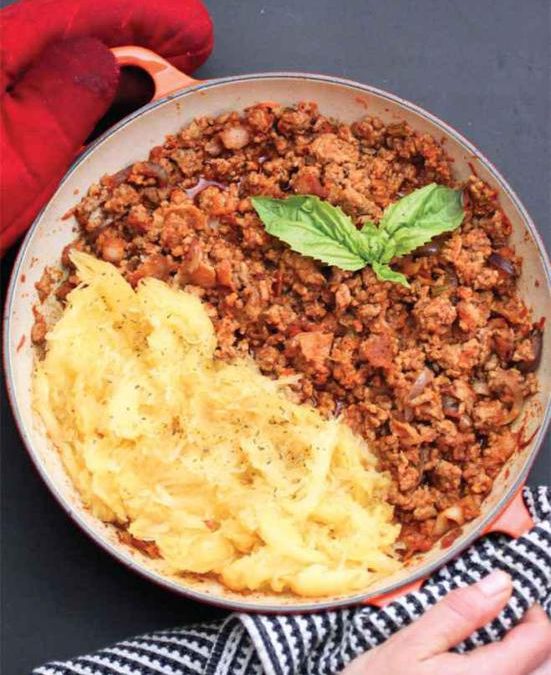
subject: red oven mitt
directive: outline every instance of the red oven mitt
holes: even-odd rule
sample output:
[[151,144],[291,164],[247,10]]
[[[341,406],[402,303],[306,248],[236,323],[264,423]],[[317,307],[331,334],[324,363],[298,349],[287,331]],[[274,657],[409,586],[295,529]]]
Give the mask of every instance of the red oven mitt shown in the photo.
[[[205,61],[212,49],[213,35],[211,19],[200,0],[158,0],[154,3],[147,0],[23,0],[2,10],[0,14],[0,74],[1,94],[0,146],[1,189],[0,198],[0,253],[4,252],[26,229],[54,191],[65,172],[96,125],[112,104],[119,84],[119,69],[108,47],[131,45],[146,47],[160,54],[178,68],[189,73]],[[139,95],[134,88],[131,95]]]

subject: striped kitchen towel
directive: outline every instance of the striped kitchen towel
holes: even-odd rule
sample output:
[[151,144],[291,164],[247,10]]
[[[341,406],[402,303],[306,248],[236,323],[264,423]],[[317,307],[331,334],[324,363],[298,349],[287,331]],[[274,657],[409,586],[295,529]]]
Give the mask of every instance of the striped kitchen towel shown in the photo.
[[519,538],[512,540],[503,535],[493,534],[480,539],[460,557],[439,570],[417,591],[403,596],[381,609],[367,606],[309,615],[290,616],[233,614],[224,620],[151,633],[127,640],[93,653],[63,662],[52,662],[34,669],[34,675],[164,675],[195,674],[218,675],[292,675],[333,675],[340,672],[348,662],[361,653],[383,643],[390,635],[412,622],[453,588],[473,583],[497,567],[506,571],[513,577],[514,592],[509,603],[496,619],[475,633],[457,648],[460,652],[500,639],[522,616],[531,605],[538,601],[551,617],[551,490],[541,486],[538,490],[524,489],[524,497],[536,523],[535,527]]

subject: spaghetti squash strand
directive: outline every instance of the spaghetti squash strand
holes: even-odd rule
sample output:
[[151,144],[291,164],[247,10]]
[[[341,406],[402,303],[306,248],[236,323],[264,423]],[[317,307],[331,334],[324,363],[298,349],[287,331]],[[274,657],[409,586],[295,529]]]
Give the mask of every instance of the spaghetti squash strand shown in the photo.
[[127,527],[132,537],[156,544],[166,573],[212,574],[234,591],[265,590],[311,596],[341,594],[359,589],[400,566],[392,548],[399,531],[386,498],[390,483],[388,475],[378,472],[368,446],[340,420],[327,420],[311,407],[294,403],[286,392],[287,383],[264,377],[249,358],[226,363],[215,359],[216,336],[206,310],[198,298],[153,279],[145,279],[133,290],[114,267],[82,253],[72,254],[82,284],[69,294],[65,311],[48,335],[45,358],[36,364],[33,388],[34,404],[82,499],[98,518]]

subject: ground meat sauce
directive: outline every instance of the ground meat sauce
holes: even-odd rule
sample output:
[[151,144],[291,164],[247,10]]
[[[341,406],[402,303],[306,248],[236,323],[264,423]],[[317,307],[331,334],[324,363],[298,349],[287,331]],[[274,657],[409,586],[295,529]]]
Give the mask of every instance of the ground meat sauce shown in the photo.
[[[299,400],[311,403],[327,415],[343,415],[354,430],[365,437],[393,478],[392,502],[402,529],[401,540],[406,556],[429,549],[437,537],[475,517],[499,470],[516,449],[516,437],[509,425],[519,413],[523,400],[537,390],[533,364],[538,357],[538,329],[515,289],[522,262],[508,243],[511,226],[498,204],[496,192],[474,175],[460,186],[453,178],[451,162],[442,146],[429,135],[416,133],[405,121],[388,124],[369,116],[349,125],[323,116],[313,102],[290,108],[263,102],[243,112],[198,119],[151,151],[150,157],[96,183],[73,211],[80,228],[78,238],[62,254],[68,277],[54,290],[61,302],[77,282],[67,254],[72,246],[116,264],[133,286],[148,275],[172,282],[200,297],[207,305],[217,332],[220,359],[251,353],[262,372],[270,376],[300,375],[294,392]],[[314,194],[340,207],[360,225],[365,219],[379,221],[385,207],[408,192],[432,182],[464,188],[466,218],[461,228],[394,262],[394,267],[408,276],[412,288],[378,281],[369,266],[352,274],[296,254],[266,233],[250,202],[251,195]],[[46,331],[39,311],[33,337],[39,344]]]

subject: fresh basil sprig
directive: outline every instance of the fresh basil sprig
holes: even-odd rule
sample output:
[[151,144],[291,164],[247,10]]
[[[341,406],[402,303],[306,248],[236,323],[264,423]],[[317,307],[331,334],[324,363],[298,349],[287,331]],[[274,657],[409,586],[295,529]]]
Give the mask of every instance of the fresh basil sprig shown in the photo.
[[379,280],[395,282],[410,287],[407,278],[402,274],[393,270],[389,264],[394,257],[406,255],[438,235],[456,229],[462,222],[464,215],[461,192],[441,185],[430,184],[407,195],[386,209],[378,226],[371,222],[365,223],[359,231],[351,219],[340,208],[311,195],[297,195],[284,199],[256,196],[251,199],[253,205],[268,233],[288,244],[294,251],[348,271],[356,271],[370,264]]

